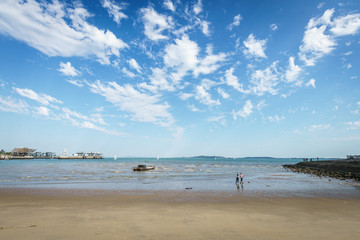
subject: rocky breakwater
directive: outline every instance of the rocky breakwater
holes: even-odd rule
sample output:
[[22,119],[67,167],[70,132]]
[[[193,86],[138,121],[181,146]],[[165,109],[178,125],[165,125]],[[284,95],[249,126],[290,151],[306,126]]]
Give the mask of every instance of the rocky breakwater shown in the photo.
[[301,162],[294,164],[283,165],[283,167],[291,170],[297,172],[316,175],[319,176],[327,176],[340,179],[354,179],[360,182],[360,159],[355,160],[345,159],[340,159],[338,160],[315,161],[305,162]]

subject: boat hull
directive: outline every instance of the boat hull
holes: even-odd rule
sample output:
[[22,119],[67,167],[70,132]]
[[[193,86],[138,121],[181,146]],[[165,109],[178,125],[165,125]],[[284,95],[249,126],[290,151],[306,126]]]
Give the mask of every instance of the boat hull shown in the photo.
[[143,171],[154,170],[155,168],[155,166],[150,166],[146,167],[137,167],[133,168],[133,171]]

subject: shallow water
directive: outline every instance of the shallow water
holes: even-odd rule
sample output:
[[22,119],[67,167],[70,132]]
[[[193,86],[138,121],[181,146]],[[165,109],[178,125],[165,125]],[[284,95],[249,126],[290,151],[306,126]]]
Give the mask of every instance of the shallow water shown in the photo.
[[[282,164],[293,164],[301,159],[270,159],[266,158],[242,159],[171,158],[167,159],[137,158],[119,158],[115,160],[109,158],[98,160],[62,160],[54,159],[16,160],[0,161],[0,188],[28,188],[102,190],[137,190],[141,191],[148,190],[152,191],[165,190],[184,190],[189,187],[193,191],[219,191],[228,194],[241,194],[249,196],[289,196],[355,198],[360,198],[360,190],[359,183],[351,180],[344,181],[325,177],[321,178],[316,176],[292,172],[283,168]],[[157,169],[143,172],[132,172],[132,167],[142,164],[155,165]],[[236,173],[244,173],[244,184],[237,187],[235,183]]]

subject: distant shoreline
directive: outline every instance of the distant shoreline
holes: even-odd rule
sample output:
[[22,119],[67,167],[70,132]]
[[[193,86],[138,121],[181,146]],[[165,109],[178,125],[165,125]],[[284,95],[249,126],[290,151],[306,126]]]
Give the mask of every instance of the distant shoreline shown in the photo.
[[360,181],[360,159],[353,160],[347,159],[336,159],[338,160],[315,161],[305,162],[301,162],[294,164],[289,164],[283,165],[283,167],[291,170],[297,172],[316,175],[319,176],[327,176],[343,180],[348,179],[352,179]]

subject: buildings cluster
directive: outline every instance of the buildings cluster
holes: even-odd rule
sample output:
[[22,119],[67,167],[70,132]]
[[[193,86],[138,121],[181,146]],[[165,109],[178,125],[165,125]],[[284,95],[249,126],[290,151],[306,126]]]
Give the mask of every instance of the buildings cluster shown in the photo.
[[88,153],[80,152],[70,155],[68,155],[66,150],[64,150],[63,154],[59,156],[55,155],[57,154],[53,152],[36,152],[36,149],[26,148],[28,147],[23,147],[21,148],[15,148],[10,152],[6,152],[3,150],[0,151],[0,158],[1,160],[10,159],[102,159],[104,158],[102,154],[97,152],[92,152]]

